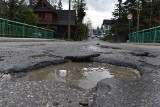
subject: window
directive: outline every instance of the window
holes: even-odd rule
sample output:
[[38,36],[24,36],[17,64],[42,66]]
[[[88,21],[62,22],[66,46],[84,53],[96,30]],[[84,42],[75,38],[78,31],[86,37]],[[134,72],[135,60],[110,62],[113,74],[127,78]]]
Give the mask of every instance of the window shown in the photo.
[[43,7],[46,7],[46,5],[43,1]]
[[45,14],[43,12],[42,17],[43,20],[45,18]]
[[39,2],[38,3],[38,7],[43,7],[41,8],[46,7],[47,7],[46,3],[43,1]]
[[40,2],[40,7],[43,7],[43,2]]
[[44,19],[45,18],[45,14],[43,13],[39,13],[39,18]]
[[39,17],[40,19],[41,15],[39,12]]

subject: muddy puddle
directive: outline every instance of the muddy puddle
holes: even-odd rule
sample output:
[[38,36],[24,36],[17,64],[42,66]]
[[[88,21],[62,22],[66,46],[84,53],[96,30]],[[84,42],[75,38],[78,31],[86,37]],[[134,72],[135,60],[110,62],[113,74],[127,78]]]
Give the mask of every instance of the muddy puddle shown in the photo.
[[103,63],[76,63],[70,62],[68,63],[67,63],[59,65],[55,65],[47,67],[29,72],[27,72],[25,76],[19,77],[15,77],[17,76],[12,77],[12,81],[40,81],[45,80],[58,81],[67,83],[75,85],[81,87],[85,89],[89,89],[95,87],[98,82],[103,79],[108,78],[115,78],[127,80],[131,80],[134,79],[139,78],[139,76],[138,71],[133,69],[124,67],[120,67]]
[[27,73],[26,75],[19,78],[15,77],[16,76],[12,77],[12,81],[39,81],[43,80],[58,81],[76,85],[85,89],[89,89],[95,87],[97,83],[98,82],[103,79],[108,78],[115,78],[127,80],[131,80],[134,79],[139,78],[139,76],[138,71],[133,69],[124,67],[120,67],[112,65],[101,63],[77,63],[69,62],[71,63],[67,63],[59,65],[54,65],[46,67],[42,69],[35,70]]

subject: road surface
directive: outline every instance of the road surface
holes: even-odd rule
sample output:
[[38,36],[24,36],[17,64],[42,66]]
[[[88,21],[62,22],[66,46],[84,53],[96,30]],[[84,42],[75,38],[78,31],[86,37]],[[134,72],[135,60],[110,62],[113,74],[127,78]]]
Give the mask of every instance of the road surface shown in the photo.
[[104,42],[97,39],[90,38],[88,41],[78,42],[18,42],[0,42],[0,69],[1,75],[9,73],[12,74],[22,72],[27,72],[33,69],[41,68],[52,64],[56,64],[65,63],[67,58],[76,58],[80,61],[85,58],[89,61],[100,62],[129,67],[137,69],[140,73],[141,77],[139,79],[131,80],[127,81],[113,78],[100,81],[94,89],[86,90],[82,89],[78,87],[63,83],[57,82],[42,81],[36,82],[35,81],[29,82],[20,82],[0,81],[0,106],[3,107],[9,106],[8,107],[26,106],[33,107],[41,106],[52,107],[85,107],[89,106],[94,107],[159,107],[160,105],[160,46],[143,45],[139,45],[123,43],[119,43],[113,44]]

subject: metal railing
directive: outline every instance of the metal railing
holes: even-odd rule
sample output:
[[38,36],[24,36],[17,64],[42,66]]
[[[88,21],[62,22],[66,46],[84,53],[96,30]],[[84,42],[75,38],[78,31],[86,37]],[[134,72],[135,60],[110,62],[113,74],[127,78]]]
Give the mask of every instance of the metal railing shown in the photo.
[[54,38],[53,33],[54,35],[54,31],[52,30],[46,29],[39,27],[31,25],[29,25],[27,24],[14,21],[2,18],[0,18],[0,37],[13,37],[28,38],[45,38],[47,39]]
[[137,32],[132,32],[134,33],[129,34],[129,42],[142,43],[160,43],[160,26],[156,26],[158,27],[155,27],[147,29],[142,30]]

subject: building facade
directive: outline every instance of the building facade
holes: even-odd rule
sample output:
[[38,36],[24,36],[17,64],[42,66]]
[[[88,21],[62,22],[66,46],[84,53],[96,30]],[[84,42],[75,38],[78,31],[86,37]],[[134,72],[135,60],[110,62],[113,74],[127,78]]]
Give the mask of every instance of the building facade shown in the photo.
[[[69,10],[59,10],[55,8],[57,7],[53,7],[47,0],[39,0],[37,3],[37,4],[33,10],[34,10],[34,14],[36,15],[36,18],[38,26],[45,28],[47,28],[51,29],[55,31],[55,35],[60,38],[67,38],[68,30],[68,24],[69,24],[68,20],[69,14]],[[70,27],[71,25],[71,36],[72,38],[75,34],[76,15],[76,11],[75,10],[71,10],[70,19],[71,17]]]
[[112,20],[110,20],[104,19],[103,22],[102,27],[103,25],[103,29],[105,34],[109,34],[109,32],[111,28]]

